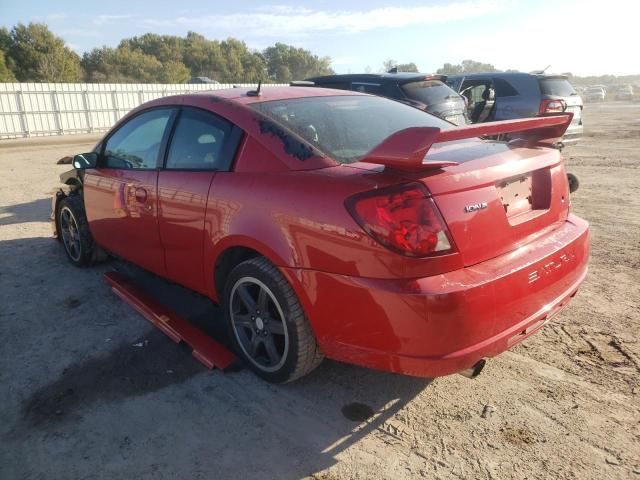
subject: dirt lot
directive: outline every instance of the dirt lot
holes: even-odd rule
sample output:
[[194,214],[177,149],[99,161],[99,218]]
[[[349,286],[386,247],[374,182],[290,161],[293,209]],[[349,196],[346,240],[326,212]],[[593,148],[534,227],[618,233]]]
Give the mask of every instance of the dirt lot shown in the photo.
[[[0,479],[155,478],[270,478],[287,479],[386,478],[589,479],[640,478],[640,165],[640,105],[604,104],[585,108],[586,137],[580,145],[565,149],[569,170],[580,176],[581,188],[573,197],[573,210],[591,222],[593,243],[590,276],[570,306],[539,334],[491,362],[476,381],[455,375],[430,381],[375,372],[327,361],[314,374],[292,385],[277,387],[263,383],[246,370],[224,373],[206,370],[184,349],[175,345],[110,292],[100,275],[105,270],[127,267],[116,261],[85,271],[68,265],[60,245],[49,238],[49,196],[63,167],[54,164],[63,154],[85,152],[96,138],[84,136],[0,142],[0,379]],[[192,294],[157,279],[147,278],[171,302],[196,321],[211,321],[221,317],[215,307]],[[366,412],[370,406],[374,415],[362,423],[346,417]]]

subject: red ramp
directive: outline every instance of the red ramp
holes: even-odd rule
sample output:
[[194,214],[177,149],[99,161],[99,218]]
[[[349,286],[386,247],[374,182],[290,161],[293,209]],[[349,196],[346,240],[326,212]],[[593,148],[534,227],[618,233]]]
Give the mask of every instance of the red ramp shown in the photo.
[[235,355],[224,346],[172,310],[162,304],[141,288],[137,286],[126,276],[117,272],[108,272],[104,274],[105,281],[109,284],[116,295],[131,305],[135,310],[170,337],[176,343],[183,341],[193,349],[193,356],[210,369],[215,368],[223,370],[230,366],[236,359]]

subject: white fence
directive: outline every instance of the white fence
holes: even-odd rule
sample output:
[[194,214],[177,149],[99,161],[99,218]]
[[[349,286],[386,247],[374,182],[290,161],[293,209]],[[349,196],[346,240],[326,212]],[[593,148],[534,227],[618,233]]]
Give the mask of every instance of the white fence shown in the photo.
[[[230,88],[235,85],[219,84],[99,84],[77,83],[0,83],[0,139],[80,133],[102,132],[108,129],[127,112],[144,102],[164,96],[196,91]],[[255,86],[255,84],[241,84],[238,86]]]

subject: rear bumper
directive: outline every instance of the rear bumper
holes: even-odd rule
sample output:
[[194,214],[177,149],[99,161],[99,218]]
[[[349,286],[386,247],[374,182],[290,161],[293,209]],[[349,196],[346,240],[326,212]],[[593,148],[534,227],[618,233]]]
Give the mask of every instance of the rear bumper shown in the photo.
[[563,137],[562,142],[565,144],[570,144],[578,142],[582,138],[583,134],[583,126],[581,122],[580,124],[576,125],[570,125]]
[[351,277],[308,270],[285,269],[302,301],[317,338],[326,356],[333,359],[376,369],[423,377],[448,375],[471,367],[482,358],[495,356],[523,340],[540,328],[569,302],[586,276],[589,247],[588,223],[570,214],[569,219],[560,227],[544,237],[513,252],[474,266],[435,276],[408,280],[382,280]]

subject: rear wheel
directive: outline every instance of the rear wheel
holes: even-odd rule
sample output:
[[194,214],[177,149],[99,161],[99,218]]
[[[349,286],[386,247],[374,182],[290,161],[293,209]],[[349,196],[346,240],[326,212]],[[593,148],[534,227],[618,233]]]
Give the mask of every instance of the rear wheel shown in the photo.
[[292,381],[309,373],[321,363],[323,357],[300,304],[292,288],[278,269],[262,256],[243,262],[233,269],[225,285],[224,306],[232,338],[239,354],[253,371],[266,380],[276,383],[284,383]]
[[104,259],[106,255],[100,248],[96,246],[90,233],[85,213],[83,199],[81,195],[72,195],[61,200],[58,210],[57,220],[58,224],[58,230],[68,258],[71,263],[77,266],[82,267],[88,266],[96,262]]

